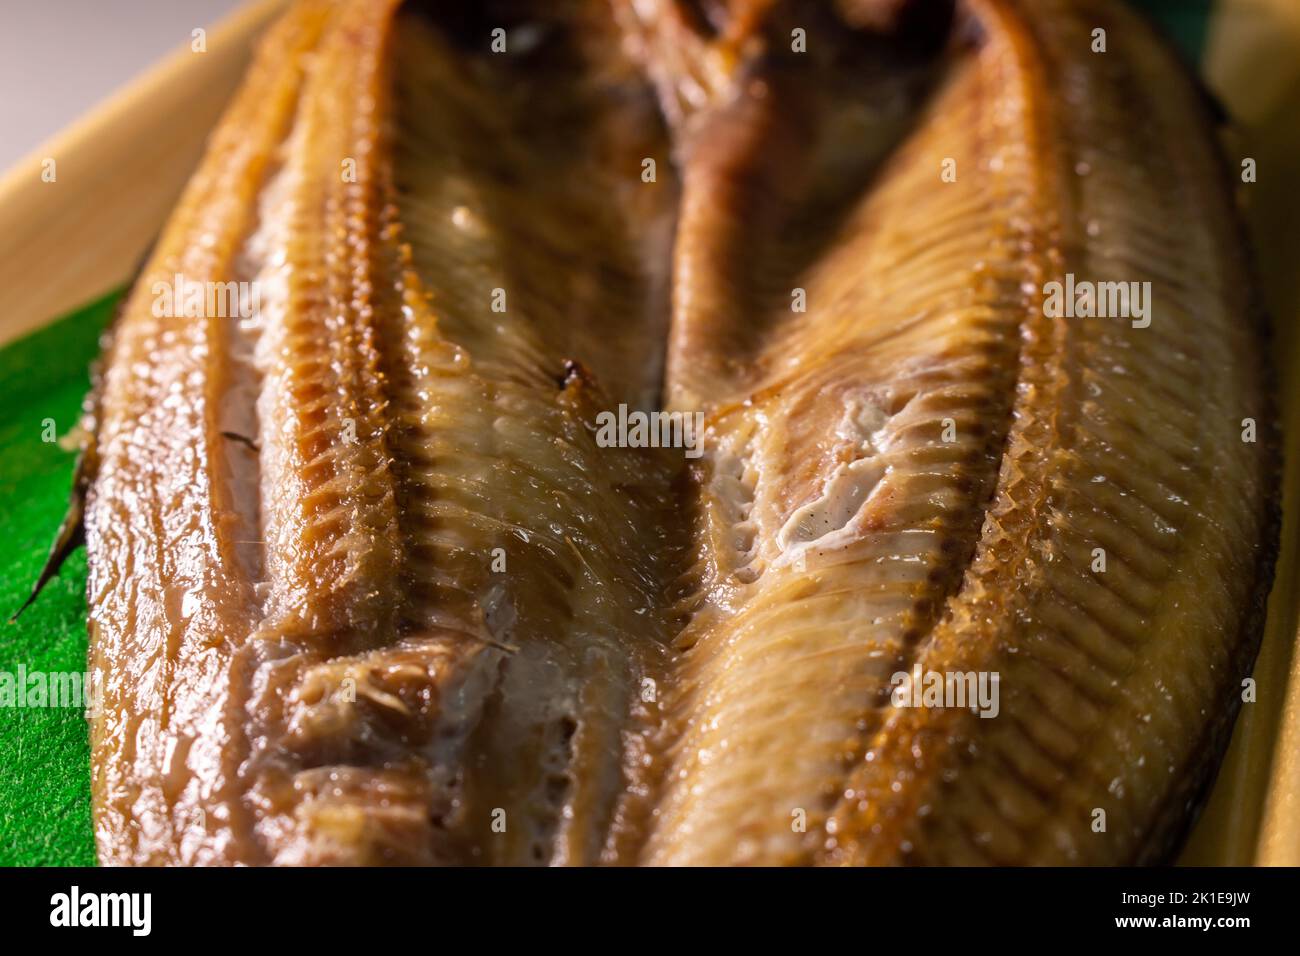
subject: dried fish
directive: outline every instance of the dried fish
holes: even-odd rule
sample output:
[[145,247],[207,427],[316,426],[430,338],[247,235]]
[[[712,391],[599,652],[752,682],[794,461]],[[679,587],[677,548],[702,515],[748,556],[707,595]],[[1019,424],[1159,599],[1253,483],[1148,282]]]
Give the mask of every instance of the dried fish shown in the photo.
[[[1276,455],[1267,356],[1229,186],[1199,94],[1148,26],[1119,4],[1070,0],[852,3],[490,2],[455,15],[408,3],[302,0],[273,28],[125,306],[106,356],[86,474],[92,665],[104,698],[92,728],[95,822],[101,861],[120,864],[649,864],[1112,863],[1162,859],[1176,846],[1221,753],[1258,643],[1275,542]],[[229,309],[157,308],[157,284],[223,291]]]

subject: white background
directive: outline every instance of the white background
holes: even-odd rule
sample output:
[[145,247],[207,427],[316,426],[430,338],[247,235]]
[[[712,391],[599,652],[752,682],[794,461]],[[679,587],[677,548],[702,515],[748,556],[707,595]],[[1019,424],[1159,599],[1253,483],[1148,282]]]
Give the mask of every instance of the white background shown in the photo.
[[13,164],[174,49],[189,45],[191,29],[211,26],[239,5],[241,0],[0,0],[0,172]]

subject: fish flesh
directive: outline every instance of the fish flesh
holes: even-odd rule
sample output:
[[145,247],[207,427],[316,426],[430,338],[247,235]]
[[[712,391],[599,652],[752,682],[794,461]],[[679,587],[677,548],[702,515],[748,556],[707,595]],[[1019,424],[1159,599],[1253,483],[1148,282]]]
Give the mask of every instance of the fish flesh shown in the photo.
[[1225,744],[1258,643],[1275,548],[1277,451],[1264,333],[1224,165],[1201,94],[1147,24],[1121,4],[1058,0],[536,3],[499,0],[476,5],[298,0],[271,30],[108,336],[90,401],[79,477],[89,558],[90,664],[102,697],[91,727],[95,838],[103,864],[1110,864],[1167,860],[1193,817]]

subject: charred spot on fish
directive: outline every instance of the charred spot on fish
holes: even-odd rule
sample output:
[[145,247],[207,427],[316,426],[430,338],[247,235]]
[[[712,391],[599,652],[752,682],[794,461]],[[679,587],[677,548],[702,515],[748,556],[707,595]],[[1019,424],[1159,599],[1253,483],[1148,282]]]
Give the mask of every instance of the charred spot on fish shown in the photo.
[[565,358],[561,370],[555,377],[556,387],[561,390],[585,388],[589,389],[595,387],[595,379],[590,370],[579,360],[572,358]]
[[248,436],[229,431],[223,431],[219,433],[225,438],[243,445],[255,453],[260,453],[260,446],[254,439]]

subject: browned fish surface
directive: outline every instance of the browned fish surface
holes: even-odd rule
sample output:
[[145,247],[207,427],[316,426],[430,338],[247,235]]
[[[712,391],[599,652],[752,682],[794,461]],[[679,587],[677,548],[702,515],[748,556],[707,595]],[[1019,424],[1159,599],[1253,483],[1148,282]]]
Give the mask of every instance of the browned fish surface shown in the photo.
[[[106,358],[87,463],[92,662],[105,694],[92,730],[95,819],[103,863],[1111,863],[1160,859],[1177,841],[1217,760],[1253,657],[1271,567],[1275,462],[1259,323],[1223,169],[1194,89],[1148,29],[1118,4],[1060,0],[970,0],[959,5],[891,3],[488,3],[454,14],[416,4],[306,0],[273,29],[125,307]],[[1051,306],[1054,283],[1101,290],[1071,304],[1120,315],[1061,315]],[[662,410],[666,448],[607,426]],[[186,307],[182,284],[241,308]],[[935,674],[950,697],[922,693]]]

